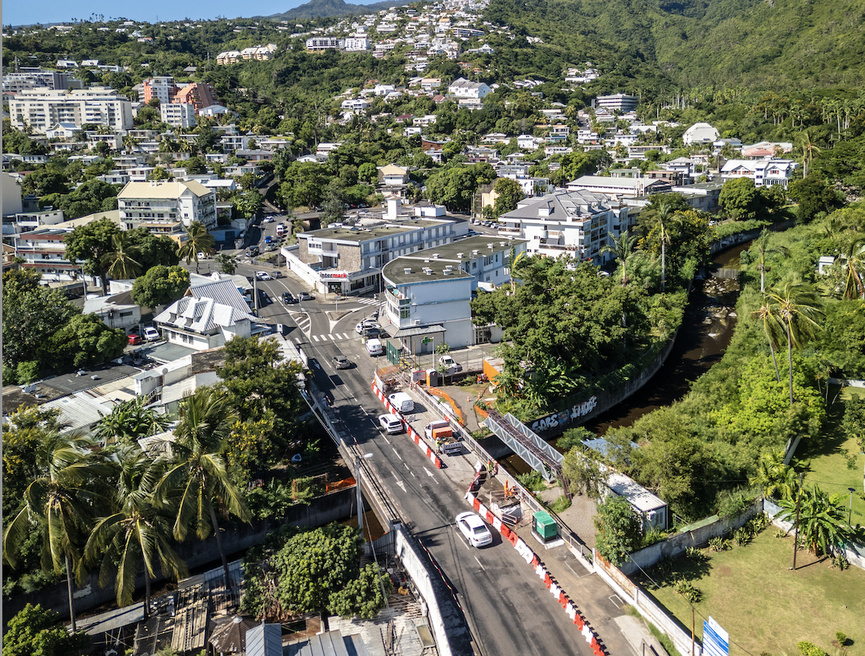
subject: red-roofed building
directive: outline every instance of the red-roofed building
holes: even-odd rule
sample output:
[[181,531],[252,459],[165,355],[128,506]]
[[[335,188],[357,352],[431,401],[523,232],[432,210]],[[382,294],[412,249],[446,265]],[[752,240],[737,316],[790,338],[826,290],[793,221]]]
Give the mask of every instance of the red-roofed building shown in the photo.
[[197,112],[202,109],[214,105],[219,104],[213,89],[209,84],[203,83],[192,83],[178,91],[173,100],[176,103],[183,103],[192,104]]

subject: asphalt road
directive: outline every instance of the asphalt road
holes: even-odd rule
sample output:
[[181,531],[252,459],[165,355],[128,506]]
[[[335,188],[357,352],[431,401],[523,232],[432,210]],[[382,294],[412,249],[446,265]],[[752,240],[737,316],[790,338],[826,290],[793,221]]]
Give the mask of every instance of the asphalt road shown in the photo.
[[[370,298],[336,303],[318,299],[285,307],[278,299],[288,289],[295,295],[304,288],[296,278],[290,277],[257,283],[276,302],[260,309],[260,315],[269,322],[289,325],[288,339],[301,344],[310,358],[316,386],[334,398],[334,411],[343,429],[356,439],[363,452],[372,454],[370,462],[388,489],[404,517],[409,518],[413,533],[432,554],[457,594],[483,652],[486,656],[513,654],[547,656],[591,654],[587,644],[545,587],[509,544],[503,544],[497,533],[493,545],[480,549],[469,547],[454,525],[454,517],[469,508],[462,495],[470,482],[468,467],[437,470],[405,434],[388,436],[379,430],[377,418],[384,410],[370,388],[375,368],[385,360],[368,356],[360,336],[355,333],[355,325],[375,310]],[[350,370],[336,370],[330,359],[341,353],[355,364]],[[248,276],[254,267],[245,265],[238,272]]]

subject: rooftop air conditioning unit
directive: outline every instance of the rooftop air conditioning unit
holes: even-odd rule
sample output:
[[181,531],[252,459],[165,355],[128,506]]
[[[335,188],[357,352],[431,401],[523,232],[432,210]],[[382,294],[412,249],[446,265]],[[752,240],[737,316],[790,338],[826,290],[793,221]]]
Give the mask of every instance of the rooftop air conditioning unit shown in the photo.
[[458,259],[463,259],[465,255],[464,253],[460,252],[456,254]]
[[407,274],[411,274],[412,271],[411,268],[406,267],[405,269],[404,267],[404,274],[409,275]]
[[487,247],[492,250],[494,248],[494,244],[493,243],[489,243],[488,242]]
[[479,250],[477,249],[473,249],[472,251],[472,255],[475,256],[477,256],[479,254]]

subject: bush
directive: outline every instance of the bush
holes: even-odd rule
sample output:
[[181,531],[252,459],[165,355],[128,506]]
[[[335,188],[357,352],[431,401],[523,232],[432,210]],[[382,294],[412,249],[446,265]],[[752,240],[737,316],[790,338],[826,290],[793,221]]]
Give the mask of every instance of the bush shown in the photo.
[[727,492],[719,496],[717,513],[720,518],[727,519],[732,519],[742,514],[754,501],[756,497],[750,490],[740,490],[739,491]]
[[697,604],[702,598],[702,592],[688,580],[682,578],[676,582],[675,587],[676,592],[683,596],[691,604]]
[[837,568],[842,571],[848,569],[850,564],[844,552],[836,550],[831,559],[831,564],[833,568]]
[[803,656],[828,656],[827,652],[823,650],[809,642],[805,641],[801,641],[796,644]]
[[570,507],[572,503],[566,496],[562,495],[552,503],[548,506],[550,510],[555,513],[560,513]]
[[18,364],[16,371],[17,382],[22,385],[34,382],[40,378],[40,365],[38,361],[25,361]]
[[517,479],[524,487],[533,492],[537,492],[546,489],[547,485],[545,481],[539,472],[534,471],[524,474],[518,475]]
[[728,550],[731,548],[730,541],[722,537],[716,537],[712,538],[708,541],[709,550],[716,552],[720,552]]

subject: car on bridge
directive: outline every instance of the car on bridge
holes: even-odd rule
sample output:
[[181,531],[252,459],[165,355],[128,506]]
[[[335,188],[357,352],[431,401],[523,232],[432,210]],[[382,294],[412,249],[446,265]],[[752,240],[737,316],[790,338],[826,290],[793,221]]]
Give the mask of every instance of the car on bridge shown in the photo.
[[378,421],[384,431],[388,434],[398,434],[403,433],[405,429],[403,421],[395,414],[385,414],[379,416]]
[[470,512],[463,512],[456,516],[456,524],[460,531],[471,546],[478,547],[486,546],[492,543],[492,534],[484,522],[477,514]]

